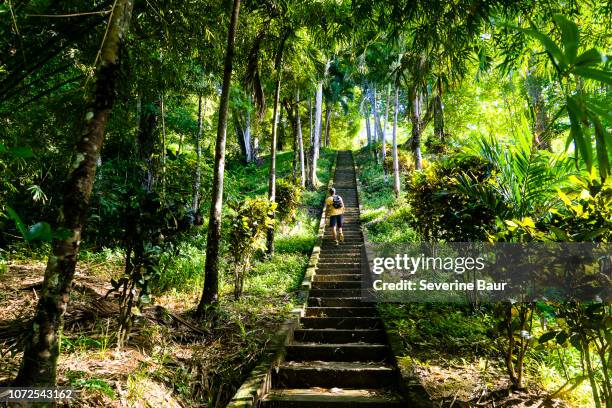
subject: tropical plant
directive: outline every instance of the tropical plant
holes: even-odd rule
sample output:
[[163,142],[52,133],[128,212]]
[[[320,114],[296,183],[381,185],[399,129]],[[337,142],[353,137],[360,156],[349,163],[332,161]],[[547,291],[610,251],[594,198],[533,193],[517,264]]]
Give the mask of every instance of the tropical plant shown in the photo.
[[242,202],[236,203],[237,202],[227,204],[233,212],[229,235],[229,244],[230,252],[233,263],[234,285],[234,295],[235,299],[239,299],[242,294],[245,274],[251,267],[251,261],[256,252],[266,248],[265,238],[267,233],[274,225],[274,212],[278,203],[271,202],[265,198],[258,198],[248,198]]
[[302,194],[304,189],[302,187],[291,180],[283,179],[279,179],[276,184],[276,202],[278,206],[277,215],[278,220],[282,223],[290,223],[294,221],[301,200]]
[[572,173],[572,164],[570,159],[563,155],[554,155],[549,152],[533,148],[530,127],[523,116],[520,130],[511,141],[504,143],[492,137],[480,137],[475,144],[467,149],[468,153],[484,159],[492,168],[492,176],[485,183],[468,173],[462,173],[457,176],[457,188],[492,211],[500,222],[507,219],[540,216],[545,213],[557,203],[559,199],[556,194],[556,189],[562,187]]
[[[600,175],[603,181],[610,173],[610,164],[612,153],[612,139],[603,121],[612,121],[612,115],[607,107],[597,102],[585,92],[585,81],[594,81],[608,86],[612,85],[612,77],[607,64],[603,65],[607,59],[602,53],[595,48],[582,50],[580,30],[577,24],[559,13],[552,17],[561,34],[560,43],[556,42],[553,38],[534,27],[527,29],[519,29],[524,33],[536,39],[544,48],[554,69],[554,74],[557,81],[565,98],[565,103],[555,117],[559,118],[564,110],[568,114],[570,122],[570,138],[568,142],[573,140],[576,153],[576,158],[581,157],[589,171],[597,163]],[[593,140],[595,145],[595,157],[593,153]]]

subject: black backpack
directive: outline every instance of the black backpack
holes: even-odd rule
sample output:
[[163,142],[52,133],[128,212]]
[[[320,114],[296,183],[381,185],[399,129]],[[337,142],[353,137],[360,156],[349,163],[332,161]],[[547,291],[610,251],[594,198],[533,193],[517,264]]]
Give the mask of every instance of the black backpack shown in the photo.
[[332,204],[335,209],[339,209],[343,207],[344,207],[344,205],[342,199],[339,195],[334,195],[333,198],[333,202]]

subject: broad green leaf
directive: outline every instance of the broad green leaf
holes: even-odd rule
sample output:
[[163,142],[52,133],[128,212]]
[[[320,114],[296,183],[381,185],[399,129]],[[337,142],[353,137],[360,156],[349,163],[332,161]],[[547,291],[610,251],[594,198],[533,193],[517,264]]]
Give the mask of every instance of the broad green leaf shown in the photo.
[[593,68],[581,67],[575,67],[572,71],[579,76],[585,78],[594,80],[608,85],[612,85],[612,76],[610,72],[605,71]]
[[568,62],[566,57],[559,47],[551,38],[544,34],[534,29],[523,29],[522,31],[539,41],[543,45],[545,49],[552,58],[558,67],[559,71],[565,71],[568,65]]
[[610,168],[609,153],[607,149],[608,145],[605,140],[610,139],[606,129],[601,122],[597,116],[591,113],[588,113],[589,119],[593,123],[595,131],[596,149],[596,155],[599,167],[600,175],[604,181],[610,173]]
[[594,101],[590,100],[586,100],[585,103],[588,109],[589,110],[608,121],[612,122],[612,111],[611,111],[609,106],[603,106]]
[[26,233],[27,233],[25,225],[22,221],[18,214],[9,206],[6,206],[7,212],[9,216],[15,223],[17,228],[23,237],[25,240],[26,238]]
[[3,153],[7,151],[6,146],[4,144],[0,143],[0,153]]
[[556,337],[558,333],[557,331],[552,331],[550,332],[545,333],[539,338],[538,342],[541,344],[549,341]]
[[603,56],[596,48],[592,48],[580,54],[572,64],[576,67],[580,67],[578,66],[585,67],[597,64],[603,61]]
[[579,35],[578,26],[574,22],[569,20],[561,14],[556,14],[552,17],[559,27],[561,31],[562,41],[564,49],[568,64],[573,63],[576,57],[579,44]]
[[38,240],[47,241],[47,242],[52,240],[53,236],[51,228],[49,224],[45,222],[38,222],[30,227],[26,233],[25,238],[28,242]]
[[567,97],[566,101],[567,101],[568,114],[570,119],[570,135],[574,142],[576,149],[576,153],[579,153],[586,165],[589,172],[593,164],[592,153],[592,146],[590,138],[583,133],[581,122],[581,118],[585,115],[573,97]]
[[14,147],[8,149],[8,153],[20,158],[29,158],[34,157],[34,154],[31,148],[27,147]]

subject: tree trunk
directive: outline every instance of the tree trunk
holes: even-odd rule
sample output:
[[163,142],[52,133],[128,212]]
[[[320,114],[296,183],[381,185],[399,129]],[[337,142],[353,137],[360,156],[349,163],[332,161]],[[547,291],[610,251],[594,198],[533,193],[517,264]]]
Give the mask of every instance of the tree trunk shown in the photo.
[[139,159],[145,161],[146,173],[143,182],[143,189],[146,191],[152,191],[155,181],[153,156],[155,144],[155,137],[158,121],[158,115],[156,109],[157,102],[145,105],[146,109],[145,113],[141,115],[140,123],[137,137],[138,141],[138,149]]
[[372,137],[370,121],[370,112],[366,110],[365,115],[366,129],[367,141],[367,145],[370,146],[371,146],[372,142]]
[[277,123],[278,130],[277,133],[277,150],[279,151],[283,151],[285,146],[285,136],[286,138],[284,123],[283,110],[279,108],[279,117]]
[[[250,106],[246,109],[245,116],[245,124],[243,136],[244,136],[244,142],[246,153],[246,158],[248,164],[254,161],[253,148],[253,144],[251,138],[251,131]],[[249,101],[250,103],[250,96]]]
[[192,203],[192,209],[195,215],[199,208],[199,203],[201,183],[201,141],[203,130],[203,99],[201,93],[198,98],[198,115],[197,130],[195,142],[196,156],[196,162],[194,178],[193,198]]
[[300,169],[300,182],[302,187],[305,187],[305,173],[304,152],[304,148],[302,130],[300,115],[300,109],[299,88],[296,92],[296,119],[298,134],[297,132],[298,140],[299,155]]
[[165,112],[164,93],[160,97],[160,113],[162,125],[162,137],[161,160],[161,175],[160,173],[161,181],[161,189],[162,197],[165,193],[165,181],[166,159],[167,141],[165,119]]
[[375,143],[382,139],[382,129],[381,124],[380,117],[377,106],[377,98],[376,89],[374,86],[372,93],[372,110],[374,121],[375,139]]
[[410,116],[412,125],[411,140],[411,147],[413,152],[416,169],[422,169],[421,141],[422,125],[421,117],[422,105],[422,95],[416,88],[412,88],[410,92],[411,105],[411,114]]
[[[282,75],[282,61],[284,45],[289,33],[287,31],[280,42],[278,51],[276,56],[275,67],[277,77],[275,87],[272,126],[271,155],[270,160],[268,200],[272,203],[274,203],[276,199],[276,150],[279,115],[279,109],[280,91]],[[271,258],[274,254],[274,240],[275,228],[273,227],[268,229],[267,234],[267,256]],[[275,209],[272,212],[271,218],[275,221]]]
[[434,135],[441,143],[445,143],[444,124],[444,116],[442,99],[443,97],[442,83],[440,78],[438,78],[436,84],[436,93],[434,97]]
[[242,160],[244,163],[248,163],[248,158],[247,149],[245,141],[245,130],[242,126],[240,119],[239,114],[237,110],[233,110],[232,115],[237,141],[240,149]]
[[[381,141],[382,143],[381,151],[382,155],[383,168],[384,168],[384,164],[386,157],[386,136],[388,121],[389,106],[390,90],[391,89],[390,85],[388,85],[387,90],[385,106],[384,126],[383,128]],[[385,176],[386,178],[386,173]]]
[[331,114],[332,112],[331,107],[328,101],[326,101],[325,104],[325,129],[324,133],[325,145],[326,147],[330,147],[330,124]]
[[542,95],[542,79],[532,74],[532,70],[535,68],[529,68],[525,80],[527,91],[529,105],[533,114],[533,134],[534,132],[533,145],[538,149],[550,149],[550,144],[545,135],[549,120],[544,99]]
[[76,154],[68,177],[63,188],[63,196],[59,228],[71,232],[70,236],[53,242],[52,253],[49,258],[31,330],[25,343],[24,354],[15,385],[20,386],[54,386],[56,381],[56,370],[60,347],[60,335],[74,275],[82,229],[86,218],[98,160],[103,143],[104,131],[114,103],[119,76],[120,50],[129,26],[133,4],[133,0],[118,0],[113,8],[105,38],[100,51],[99,63],[96,68],[94,88],[86,103],[80,139],[76,146]]
[[309,110],[309,132],[310,130],[309,138],[310,144],[312,147],[314,134],[313,123],[313,118],[312,103],[312,99],[313,98],[309,97],[309,104],[308,102]]
[[394,104],[393,131],[392,129],[392,145],[393,165],[394,191],[397,198],[399,198],[400,194],[400,188],[399,165],[398,157],[397,136],[397,124],[398,120],[399,100],[399,89],[396,87],[395,91]]
[[315,103],[315,109],[313,133],[313,138],[310,150],[310,158],[309,175],[307,185],[309,189],[314,190],[318,187],[318,180],[316,175],[317,163],[319,152],[321,132],[322,112],[322,81],[317,84]]
[[240,5],[240,0],[234,0],[232,8],[224,66],[224,72],[220,102],[215,151],[215,167],[213,178],[211,204],[209,219],[207,240],[204,287],[201,299],[197,309],[197,314],[203,317],[207,305],[214,305],[218,302],[219,256],[219,243],[221,236],[221,221],[226,142],[227,120],[230,85],[231,80],[236,30]]

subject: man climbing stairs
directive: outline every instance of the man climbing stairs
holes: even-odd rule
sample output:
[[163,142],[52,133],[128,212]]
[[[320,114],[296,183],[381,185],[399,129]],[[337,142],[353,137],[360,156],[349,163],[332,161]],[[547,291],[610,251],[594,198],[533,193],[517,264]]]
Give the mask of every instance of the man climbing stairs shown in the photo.
[[261,408],[277,408],[294,407],[305,408],[350,407],[358,408],[381,407],[389,408],[407,406],[396,391],[399,373],[392,363],[392,357],[382,323],[373,304],[361,302],[361,250],[363,239],[360,227],[358,200],[353,158],[351,151],[342,151],[338,153],[334,183],[337,193],[343,197],[345,207],[344,224],[344,242],[337,247],[330,232],[326,227],[316,271],[309,294],[305,317],[300,319],[300,327],[294,331],[293,340],[286,347],[286,354],[283,362],[273,369],[271,389],[260,402]]

